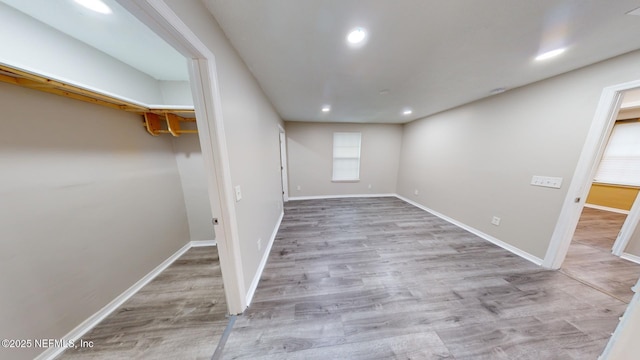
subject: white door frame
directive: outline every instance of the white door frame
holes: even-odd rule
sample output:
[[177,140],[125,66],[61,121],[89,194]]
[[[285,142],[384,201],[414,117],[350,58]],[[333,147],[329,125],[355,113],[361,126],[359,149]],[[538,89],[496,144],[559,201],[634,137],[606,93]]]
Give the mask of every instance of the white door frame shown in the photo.
[[289,198],[288,189],[288,178],[287,159],[286,134],[285,130],[282,126],[278,125],[279,131],[280,151],[281,173],[282,183],[283,201],[287,202]]
[[215,56],[163,0],[118,0],[116,1],[190,60],[189,68],[191,88],[194,101],[199,138],[206,171],[211,210],[213,214],[219,214],[219,225],[215,228],[220,264],[229,314],[240,314],[247,308],[245,284],[240,253],[238,229],[233,196],[234,192],[231,177],[218,82]]
[[617,256],[621,256],[635,231],[637,226],[640,221],[640,193],[636,198],[627,216],[617,237],[612,249],[612,253]]
[[632,336],[629,329],[632,325],[633,319],[637,312],[640,311],[640,278],[632,290],[635,293],[632,299],[620,320],[614,332],[610,338],[602,354],[597,360],[603,360],[618,358],[622,354],[630,354],[633,349],[633,341],[636,340]]
[[633,81],[604,88],[598,105],[580,157],[566,196],[543,263],[544,268],[559,269],[566,256],[591,184],[616,119],[622,99],[623,92],[630,89],[640,87],[640,80]]

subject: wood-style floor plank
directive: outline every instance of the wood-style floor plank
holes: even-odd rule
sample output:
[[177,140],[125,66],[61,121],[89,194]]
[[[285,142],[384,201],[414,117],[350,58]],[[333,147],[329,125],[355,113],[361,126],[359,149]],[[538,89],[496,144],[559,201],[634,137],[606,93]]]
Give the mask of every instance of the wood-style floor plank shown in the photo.
[[631,289],[636,283],[640,275],[640,265],[616,256],[611,253],[613,245],[623,224],[626,219],[626,215],[602,210],[585,207],[582,213],[566,258],[562,266],[562,271],[572,277],[588,284],[629,303],[634,294]]
[[[580,282],[558,271],[547,271],[396,198],[367,198],[299,201],[289,202],[285,208],[285,215],[251,307],[237,320],[223,353],[224,359],[595,359],[601,353],[627,304],[609,295],[615,290],[602,292],[584,284],[590,275],[605,280],[603,269],[591,271],[589,265],[597,249],[606,254],[612,245],[594,213],[573,245],[567,264],[584,277]],[[95,348],[66,351],[59,359],[210,359],[227,322],[221,276],[215,248],[196,248],[191,250],[83,338],[94,342]],[[636,281],[639,274],[615,269],[616,263],[599,263]],[[614,226],[619,219],[607,219],[603,225]]]
[[81,338],[94,344],[92,348],[69,349],[57,358],[61,360],[90,359],[210,359],[227,324],[227,308],[224,295],[217,251],[215,247],[191,248],[164,271],[98,325]]
[[223,359],[573,359],[597,359],[627,304],[556,271],[547,271],[396,198],[356,198],[288,202],[285,208],[285,215],[253,302],[244,315],[239,317],[223,352]]

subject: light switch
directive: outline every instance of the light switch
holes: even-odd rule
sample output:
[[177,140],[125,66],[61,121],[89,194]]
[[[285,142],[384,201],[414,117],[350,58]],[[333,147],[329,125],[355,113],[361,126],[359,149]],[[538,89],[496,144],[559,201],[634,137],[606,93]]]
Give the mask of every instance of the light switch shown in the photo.
[[241,188],[238,184],[236,187],[235,185],[235,192],[236,202],[239,202],[242,198]]
[[544,187],[557,188],[561,188],[562,180],[564,180],[560,177],[535,176],[534,175],[531,181],[531,185]]

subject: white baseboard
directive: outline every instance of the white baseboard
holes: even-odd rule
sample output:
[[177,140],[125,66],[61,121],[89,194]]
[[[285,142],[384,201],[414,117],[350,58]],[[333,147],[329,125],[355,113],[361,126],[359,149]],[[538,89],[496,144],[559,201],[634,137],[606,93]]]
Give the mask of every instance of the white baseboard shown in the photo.
[[397,194],[352,194],[348,195],[327,195],[311,196],[307,196],[289,197],[288,199],[289,201],[304,200],[327,199],[348,198],[355,198],[378,197],[395,197]]
[[398,198],[406,202],[432,214],[475,235],[496,245],[541,267],[543,260],[518,248],[517,248],[498,239],[460,222],[411,200],[399,195],[394,195]]
[[190,242],[191,247],[200,247],[217,246],[217,244],[216,240],[196,240]]
[[265,267],[276,236],[279,229],[284,216],[284,212],[281,212],[280,216],[275,226],[268,243],[257,271],[249,288],[247,292],[246,299],[247,308],[250,305],[258,285],[260,279]]
[[640,264],[640,256],[635,255],[627,253],[623,253],[620,257],[623,259],[627,260]]
[[629,214],[629,211],[615,208],[608,207],[597,205],[585,203],[584,206],[585,207],[606,211],[623,214]]
[[[114,299],[108,304],[97,312],[92,315],[63,337],[64,340],[71,340],[76,342],[85,334],[97,325],[141,289],[150,282],[172,264],[177,259],[193,247],[216,246],[215,240],[204,240],[200,241],[190,241],[137,282]],[[52,360],[63,352],[65,348],[53,348],[48,349],[35,358],[35,360]]]

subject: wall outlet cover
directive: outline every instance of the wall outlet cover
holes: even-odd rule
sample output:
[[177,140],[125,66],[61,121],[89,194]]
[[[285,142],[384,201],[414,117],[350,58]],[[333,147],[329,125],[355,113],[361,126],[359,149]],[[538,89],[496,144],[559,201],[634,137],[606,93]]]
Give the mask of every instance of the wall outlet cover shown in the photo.
[[235,192],[236,202],[239,202],[242,198],[242,194],[240,185],[236,185],[238,186],[235,186]]

